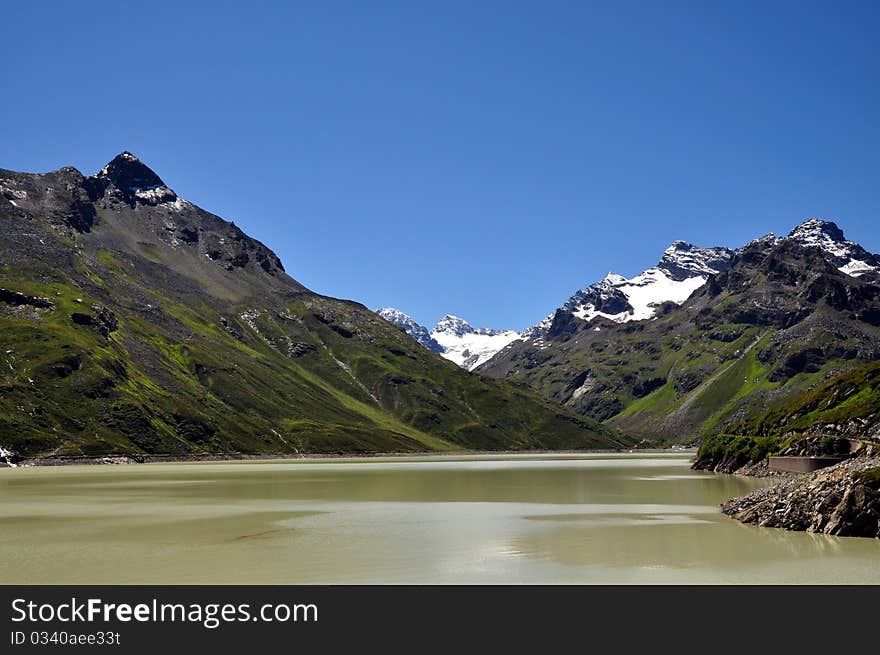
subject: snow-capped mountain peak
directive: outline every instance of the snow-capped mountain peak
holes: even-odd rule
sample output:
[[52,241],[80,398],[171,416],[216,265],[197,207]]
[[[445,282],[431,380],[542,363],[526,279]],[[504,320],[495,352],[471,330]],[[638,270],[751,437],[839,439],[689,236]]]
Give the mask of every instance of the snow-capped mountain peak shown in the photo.
[[850,243],[845,238],[844,232],[833,221],[826,221],[816,218],[811,218],[796,226],[788,235],[790,239],[797,241],[805,245],[817,245],[834,249],[837,244],[843,244]]
[[419,325],[408,315],[403,312],[392,307],[384,307],[376,310],[376,313],[387,320],[401,326],[415,326]]
[[665,251],[656,268],[662,270],[669,277],[677,281],[682,281],[695,276],[706,276],[719,273],[729,266],[733,251],[725,247],[702,248],[686,242],[678,240],[673,242]]
[[111,184],[117,189],[123,199],[133,205],[141,204],[153,206],[163,204],[170,204],[179,209],[184,201],[180,200],[174,191],[168,187],[156,173],[129,151],[124,151],[118,155],[100,170],[92,179],[101,186],[101,191]]
[[384,307],[376,310],[376,313],[386,320],[402,328],[407,334],[429,350],[442,355],[443,350],[442,346],[433,339],[426,327],[422,326],[408,315],[401,311],[391,307]]
[[466,320],[450,314],[445,314],[432,329],[432,334],[443,334],[457,337],[461,337],[465,335],[475,333],[474,329]]
[[843,231],[833,222],[812,218],[795,227],[786,238],[807,247],[820,249],[829,261],[841,271],[856,278],[869,273],[876,274],[880,269],[880,256],[872,254],[867,251],[858,244],[846,239]]
[[[659,264],[630,279],[615,273],[608,273],[603,279],[576,292],[564,302],[560,309],[585,320],[601,317],[617,322],[624,322],[651,318],[662,303],[670,301],[681,304],[712,275],[721,272],[729,266],[734,251],[723,247],[702,248],[684,241],[674,241],[664,252]],[[538,324],[525,330],[521,336],[525,339],[535,338],[546,334],[552,323],[555,311]]]
[[487,328],[475,328],[465,320],[455,316],[447,314],[437,323],[431,333],[431,337],[443,347],[442,355],[463,367],[472,370],[492,357],[500,350],[520,337],[519,333],[511,330],[499,330]]
[[402,311],[389,307],[384,307],[375,311],[378,315],[400,327],[409,335],[425,347],[469,370],[473,369],[489,359],[505,346],[519,338],[519,333],[511,330],[498,330],[487,328],[474,328],[468,321],[450,314],[445,314],[430,332]]

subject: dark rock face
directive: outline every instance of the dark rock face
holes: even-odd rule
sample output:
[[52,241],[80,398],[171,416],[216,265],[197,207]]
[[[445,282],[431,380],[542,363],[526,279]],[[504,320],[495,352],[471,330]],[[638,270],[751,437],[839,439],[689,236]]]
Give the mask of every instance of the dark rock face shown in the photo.
[[33,175],[0,169],[0,216],[8,213],[21,219],[36,215],[42,216],[53,226],[67,228],[79,233],[88,233],[97,220],[97,213],[87,188],[87,178],[74,168],[66,167],[49,173]]
[[180,239],[185,243],[190,244],[194,244],[198,242],[198,233],[197,229],[189,228],[190,227],[185,227],[180,230]]
[[560,309],[571,312],[584,305],[592,305],[596,311],[611,315],[629,312],[633,310],[626,295],[620,290],[614,287],[610,281],[604,280],[575,293]]
[[112,182],[119,189],[131,190],[155,188],[164,185],[162,179],[153,171],[128,151],[124,151],[107,164],[95,177]]
[[301,357],[313,352],[315,352],[316,348],[314,345],[305,343],[295,343],[290,346],[289,353],[291,357]]
[[177,200],[177,195],[167,187],[158,175],[132,154],[126,151],[117,156],[100,171],[89,183],[89,195],[96,198],[108,193],[134,207],[137,203],[153,206]]
[[723,512],[745,523],[832,535],[880,538],[880,458],[846,461],[815,473],[783,481],[778,484],[729,501],[722,505]]
[[548,338],[554,339],[572,335],[576,333],[585,322],[566,311],[559,309],[555,314],[550,327],[547,333]]
[[657,389],[664,386],[667,382],[667,379],[663,377],[657,377],[637,382],[632,389],[632,393],[637,399],[645,396]]
[[107,307],[93,306],[92,310],[95,314],[91,314],[80,312],[75,312],[71,315],[71,319],[75,324],[92,328],[102,336],[106,337],[118,328],[118,322],[115,316]]

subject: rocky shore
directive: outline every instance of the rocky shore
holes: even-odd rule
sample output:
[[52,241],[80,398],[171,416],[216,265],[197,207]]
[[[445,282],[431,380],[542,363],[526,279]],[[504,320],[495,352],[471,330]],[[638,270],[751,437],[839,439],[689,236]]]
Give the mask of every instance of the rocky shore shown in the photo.
[[785,478],[777,484],[728,501],[720,507],[724,513],[742,522],[767,527],[774,527],[832,535],[880,538],[880,457],[861,458],[847,460],[811,474]]

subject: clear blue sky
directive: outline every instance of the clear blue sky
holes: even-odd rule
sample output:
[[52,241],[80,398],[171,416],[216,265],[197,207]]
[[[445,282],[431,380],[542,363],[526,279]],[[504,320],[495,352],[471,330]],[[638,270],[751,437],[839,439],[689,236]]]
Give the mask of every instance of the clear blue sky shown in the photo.
[[873,2],[665,2],[204,2],[4,3],[0,31],[0,167],[41,172],[69,164],[91,174],[122,149],[134,151],[182,196],[234,222],[278,252],[290,274],[317,292],[403,309],[430,326],[446,311],[486,326],[522,328],[539,320],[576,289],[612,270],[629,276],[656,262],[667,244],[680,238],[702,245],[738,245],[771,230],[781,234],[811,215],[836,219],[850,237],[880,251],[880,49],[877,39],[880,5]]

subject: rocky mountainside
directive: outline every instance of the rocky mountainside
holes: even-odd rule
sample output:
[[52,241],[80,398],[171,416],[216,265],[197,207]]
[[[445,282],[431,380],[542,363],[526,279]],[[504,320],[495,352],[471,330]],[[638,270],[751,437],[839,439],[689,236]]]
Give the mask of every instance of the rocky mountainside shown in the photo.
[[474,328],[464,319],[447,314],[437,323],[431,331],[416,322],[408,315],[394,308],[382,308],[376,311],[380,316],[402,328],[404,332],[428,349],[439,354],[467,370],[472,370],[488,360],[500,350],[521,336],[516,332],[511,330],[499,330],[484,328]]
[[553,399],[580,412],[651,439],[691,439],[724,430],[779,405],[834,376],[880,357],[880,288],[868,270],[851,262],[864,261],[871,267],[875,257],[845,239],[835,224],[810,220],[781,240],[771,236],[753,242],[735,252],[722,272],[710,275],[680,306],[672,302],[655,306],[653,319],[620,322],[601,314],[558,310],[543,335],[511,344],[478,370],[488,374],[524,382]]
[[329,298],[311,292],[288,275],[276,254],[232,224],[180,198],[156,173],[127,151],[116,157],[94,177],[69,167],[41,175],[0,170],[0,445],[4,459],[23,455],[98,456],[117,454],[168,454],[279,453],[476,449],[613,447],[631,442],[614,431],[508,383],[471,374],[423,348],[397,328],[357,303]]

